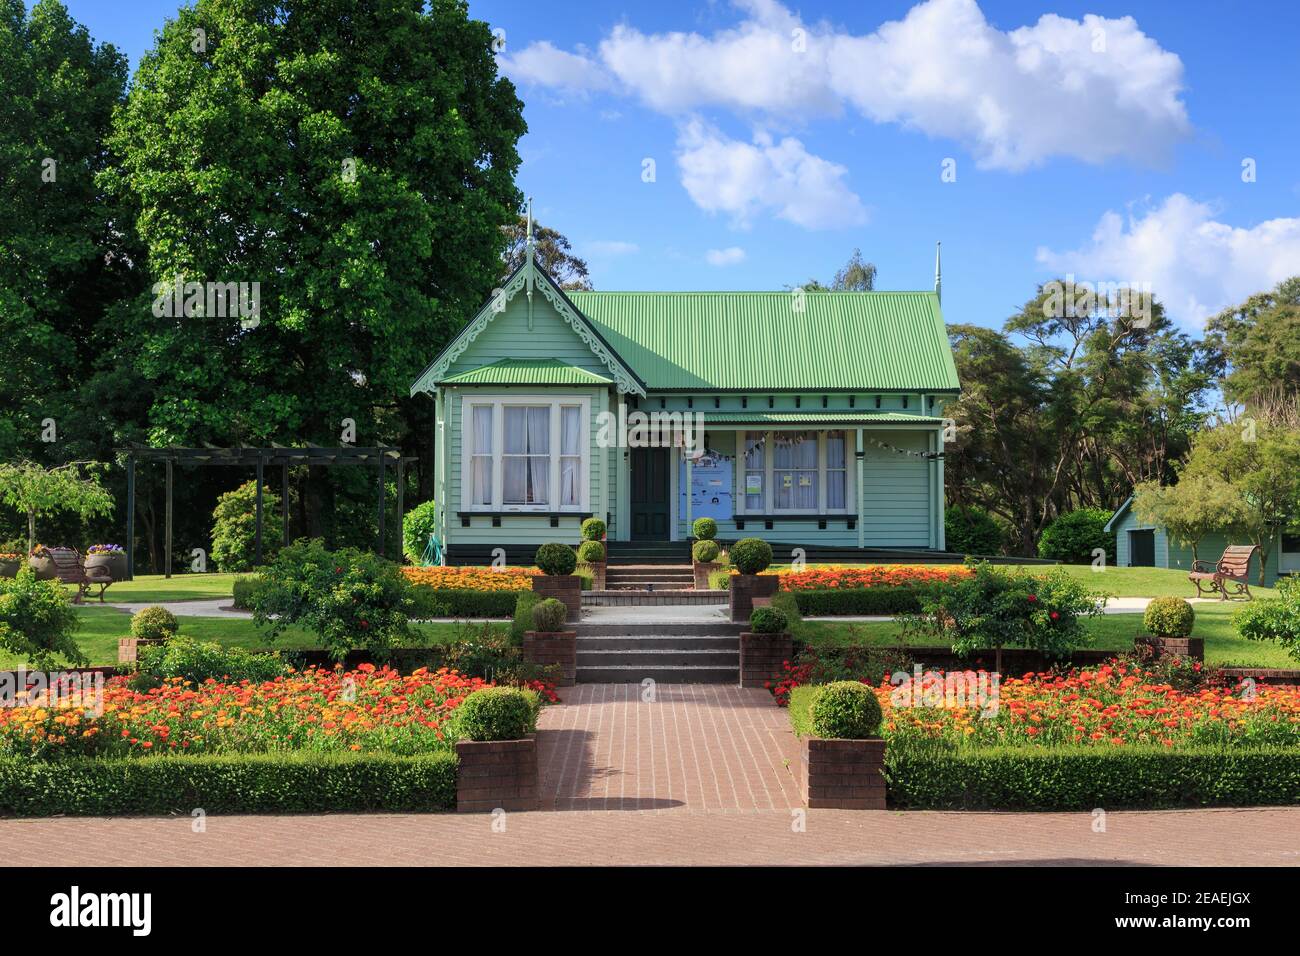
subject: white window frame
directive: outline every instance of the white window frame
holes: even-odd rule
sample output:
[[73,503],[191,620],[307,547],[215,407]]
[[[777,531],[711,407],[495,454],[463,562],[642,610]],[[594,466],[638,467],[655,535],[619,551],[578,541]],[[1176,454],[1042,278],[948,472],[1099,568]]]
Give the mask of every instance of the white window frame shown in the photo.
[[[469,513],[587,513],[590,509],[589,500],[591,475],[590,396],[573,394],[474,394],[462,396],[461,419],[461,511]],[[504,473],[504,409],[508,406],[549,406],[550,441],[548,487],[549,500],[543,503],[525,504],[504,504],[503,499]],[[472,462],[475,451],[473,447],[472,408],[485,405],[493,406],[492,501],[489,506],[473,502]],[[575,505],[559,506],[562,447],[562,408],[566,406],[579,406],[581,427],[580,446],[579,503]]]
[[[855,475],[856,463],[853,453],[852,429],[841,427],[834,429],[744,429],[736,431],[738,493],[733,495],[736,517],[743,517],[747,514],[828,516],[857,515]],[[774,459],[774,434],[782,431],[815,431],[818,445],[817,465],[818,483],[818,507],[810,509],[775,508]],[[765,432],[764,465],[764,510],[757,512],[748,512],[744,493],[745,465],[745,437],[748,431]],[[827,508],[827,449],[826,434],[828,430],[844,431],[846,445],[845,490],[845,507],[836,509]]]

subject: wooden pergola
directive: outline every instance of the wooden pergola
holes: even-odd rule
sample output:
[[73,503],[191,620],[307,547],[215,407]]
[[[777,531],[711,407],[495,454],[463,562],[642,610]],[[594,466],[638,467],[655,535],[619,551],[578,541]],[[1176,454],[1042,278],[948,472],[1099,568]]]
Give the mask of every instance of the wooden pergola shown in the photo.
[[349,446],[257,447],[150,447],[136,445],[116,450],[127,459],[127,552],[128,580],[134,577],[135,472],[137,462],[161,462],[165,464],[165,575],[170,579],[172,566],[173,492],[174,466],[179,465],[239,467],[254,468],[256,473],[256,507],[255,562],[261,566],[263,558],[263,492],[267,467],[281,467],[281,500],[285,515],[283,523],[283,545],[289,544],[289,524],[287,510],[290,467],[309,465],[358,465],[375,467],[377,471],[377,554],[385,555],[385,503],[384,484],[386,468],[395,468],[397,491],[397,522],[400,529],[404,514],[404,482],[406,465],[417,460],[414,456],[403,456],[399,448],[388,446],[362,447]]

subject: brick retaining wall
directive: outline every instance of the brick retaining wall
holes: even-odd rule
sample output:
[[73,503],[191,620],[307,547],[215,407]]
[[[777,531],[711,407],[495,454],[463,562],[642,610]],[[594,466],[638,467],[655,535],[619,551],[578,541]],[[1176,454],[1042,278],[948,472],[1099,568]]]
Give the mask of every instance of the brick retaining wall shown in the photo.
[[531,578],[532,588],[542,599],[555,598],[565,604],[568,611],[567,621],[576,622],[580,620],[582,604],[581,576],[573,575],[539,575]]
[[885,740],[881,739],[849,740],[814,738],[803,738],[802,743],[800,784],[808,807],[831,809],[886,809],[886,784],[884,773]]
[[779,578],[774,575],[753,575],[737,574],[730,577],[729,599],[730,615],[733,622],[748,622],[753,608],[753,598],[758,597],[769,597],[775,594],[779,586]]
[[759,634],[743,631],[740,635],[740,687],[769,687],[780,681],[784,675],[783,662],[794,660],[793,639],[790,633],[774,634]]
[[522,648],[525,661],[533,664],[550,667],[554,666],[559,668],[559,675],[556,681],[557,686],[574,686],[576,677],[576,631],[565,631],[549,633],[526,631],[524,634]]
[[459,760],[457,779],[457,812],[491,812],[496,809],[522,811],[538,809],[538,764],[535,738],[489,742],[460,741],[455,744]]

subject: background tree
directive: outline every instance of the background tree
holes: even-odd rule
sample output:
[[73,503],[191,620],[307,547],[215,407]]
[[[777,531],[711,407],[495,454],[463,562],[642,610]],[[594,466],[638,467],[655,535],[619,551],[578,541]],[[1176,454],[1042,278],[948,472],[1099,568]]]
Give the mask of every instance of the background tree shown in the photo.
[[1177,541],[1191,549],[1193,561],[1199,560],[1198,544],[1207,534],[1226,533],[1244,524],[1246,506],[1237,489],[1217,476],[1208,474],[1184,476],[1176,485],[1163,486],[1153,481],[1139,483],[1134,490],[1133,510],[1141,523],[1162,527]]
[[[559,232],[534,221],[533,226],[536,262],[565,290],[593,290],[586,261],[573,254],[570,241]],[[507,243],[503,257],[505,276],[511,274],[524,262],[527,231],[527,216],[520,216],[502,228]]]
[[1223,311],[1207,323],[1207,343],[1223,377],[1222,387],[1225,399],[1244,407],[1247,414],[1294,428],[1300,427],[1300,311],[1300,279],[1300,275],[1282,281],[1272,290],[1251,296],[1243,303]]
[[28,552],[36,546],[36,518],[61,511],[72,512],[83,519],[112,512],[114,504],[112,495],[101,485],[98,474],[104,466],[94,463],[73,463],[48,469],[34,462],[0,463],[0,501],[16,509],[27,519]]
[[829,285],[825,285],[815,278],[811,278],[801,286],[805,292],[842,291],[853,291],[866,292],[873,291],[878,269],[874,264],[863,260],[860,250],[855,248],[846,264],[836,272]]
[[[524,121],[514,87],[498,76],[488,25],[470,19],[462,0],[382,0],[360,5],[342,0],[200,0],[163,25],[141,61],[109,141],[114,163],[101,180],[130,210],[151,284],[183,281],[260,282],[260,313],[255,328],[235,314],[156,315],[154,294],[147,291],[130,302],[124,336],[148,392],[147,437],[156,444],[339,444],[343,419],[355,421],[357,444],[395,443],[417,453],[420,495],[432,493],[432,402],[404,397],[420,369],[475,311],[499,279],[504,225],[514,220],[522,199],[513,182]],[[370,544],[373,482],[363,469],[312,469],[294,475],[307,489],[299,498],[312,523],[305,531]]]

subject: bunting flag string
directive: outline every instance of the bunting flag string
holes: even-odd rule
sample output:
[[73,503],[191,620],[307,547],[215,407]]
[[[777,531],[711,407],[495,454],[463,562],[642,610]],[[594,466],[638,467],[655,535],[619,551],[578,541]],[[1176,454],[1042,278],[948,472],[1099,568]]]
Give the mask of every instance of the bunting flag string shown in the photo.
[[865,444],[884,450],[894,452],[898,454],[921,458],[932,461],[937,460],[943,460],[945,456],[943,452],[921,452],[899,448],[888,443],[864,436],[863,440]]

